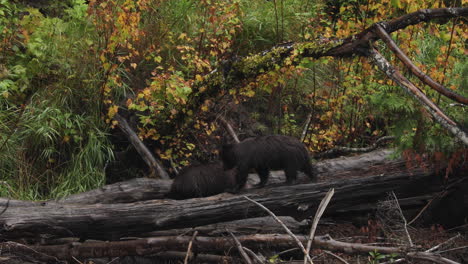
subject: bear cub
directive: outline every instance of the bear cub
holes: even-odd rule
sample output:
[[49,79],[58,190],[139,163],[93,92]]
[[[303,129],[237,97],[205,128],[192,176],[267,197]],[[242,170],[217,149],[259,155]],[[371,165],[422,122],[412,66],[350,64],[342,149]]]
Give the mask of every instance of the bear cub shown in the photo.
[[259,187],[263,187],[267,183],[270,170],[284,170],[288,184],[294,184],[297,177],[297,171],[301,171],[310,177],[313,182],[317,180],[310,160],[308,152],[302,142],[295,138],[289,136],[277,135],[270,135],[246,139],[239,143],[223,145],[221,155],[225,170],[237,168],[236,183],[236,187],[232,190],[237,193],[245,184],[247,180],[249,169],[255,169],[260,178]]
[[233,189],[236,185],[235,170],[224,171],[222,162],[217,162],[215,163],[211,163],[199,165],[193,165],[183,168],[174,179],[169,192],[166,196],[167,198],[180,200],[181,199],[185,199],[210,196],[222,193],[227,189]]

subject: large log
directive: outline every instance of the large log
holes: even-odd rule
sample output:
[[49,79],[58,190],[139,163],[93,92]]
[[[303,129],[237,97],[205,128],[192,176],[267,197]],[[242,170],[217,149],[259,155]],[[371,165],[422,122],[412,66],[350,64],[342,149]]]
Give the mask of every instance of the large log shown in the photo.
[[182,201],[164,200],[152,200],[141,202],[122,204],[63,204],[54,202],[30,203],[0,199],[0,208],[5,208],[0,216],[0,235],[4,238],[16,238],[63,237],[75,237],[99,239],[117,239],[121,237],[132,236],[147,232],[203,225],[227,221],[263,216],[265,212],[245,199],[243,194],[263,204],[278,215],[289,215],[301,218],[313,215],[320,201],[331,187],[335,189],[335,194],[325,214],[330,214],[360,203],[375,203],[380,199],[385,198],[387,192],[394,191],[400,199],[434,192],[443,188],[441,183],[431,170],[416,170],[410,173],[401,173],[352,179],[345,179],[328,183],[312,183],[287,186],[270,187],[245,191],[239,195],[225,194],[205,198],[191,199]]
[[[155,199],[162,199],[169,191],[172,181],[147,178],[140,178],[108,185],[94,190],[69,196],[60,200],[61,203],[91,204],[98,203],[127,203]],[[353,177],[376,174],[375,171],[406,171],[405,162],[401,159],[391,159],[393,151],[389,149],[383,149],[360,155],[330,159],[316,163],[319,182],[326,181],[338,178],[349,177]],[[285,182],[285,177],[283,171],[272,171],[269,180],[268,185],[272,185]],[[248,182],[251,186],[259,183],[259,178],[257,174],[250,174]],[[298,174],[299,181],[304,182],[308,182],[308,177],[302,174]]]
[[173,180],[167,180],[148,178],[136,178],[131,180],[116,183],[103,186],[103,187],[90,191],[68,196],[58,201],[62,203],[88,204],[101,203],[127,203],[155,199],[163,199],[165,194],[169,192]]

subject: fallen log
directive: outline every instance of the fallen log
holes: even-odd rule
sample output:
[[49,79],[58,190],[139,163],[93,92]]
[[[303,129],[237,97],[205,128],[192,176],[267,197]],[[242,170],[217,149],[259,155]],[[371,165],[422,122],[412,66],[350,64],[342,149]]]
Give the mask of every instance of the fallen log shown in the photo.
[[[51,237],[77,237],[95,239],[109,240],[155,231],[204,225],[227,221],[263,216],[264,212],[242,197],[245,195],[263,204],[278,216],[289,215],[299,219],[313,215],[318,204],[330,187],[335,189],[335,195],[326,211],[325,216],[360,203],[376,202],[384,198],[387,192],[394,191],[399,199],[435,192],[443,188],[440,179],[428,170],[416,170],[410,173],[398,173],[384,176],[380,175],[362,178],[340,180],[328,183],[312,183],[247,190],[238,195],[223,194],[210,197],[185,200],[181,201],[169,200],[152,200],[141,202],[122,204],[63,204],[54,202],[28,203],[0,199],[0,208],[5,208],[0,216],[1,236],[8,239]],[[22,206],[13,206],[18,203]]]
[[[223,236],[228,234],[228,231],[238,235],[263,234],[285,234],[285,230],[271,217],[267,216],[224,222],[187,228],[184,228],[164,230],[138,234],[138,237],[123,237],[119,240],[131,240],[149,237],[172,236],[179,236],[188,234],[197,231],[200,236]],[[310,227],[306,219],[300,222],[289,216],[277,217],[294,233],[302,233]],[[42,245],[55,245],[79,242],[79,238],[75,237],[68,237],[70,238],[47,239],[40,241],[22,241],[31,244],[32,242],[39,243]]]
[[100,203],[127,203],[155,199],[163,199],[165,194],[169,192],[173,180],[167,180],[148,178],[136,178],[127,181],[106,185],[100,188],[66,197],[60,200],[61,203],[89,204]]
[[[200,226],[190,228],[174,229],[150,232],[139,237],[176,236],[186,234],[195,230],[201,236],[219,236],[227,234],[226,229],[237,235],[262,234],[285,234],[285,230],[271,217],[267,216],[265,217],[258,217],[246,219],[224,222]],[[310,227],[306,220],[300,222],[289,216],[283,216],[279,219],[294,233],[301,233],[305,231]]]
[[[139,178],[126,181],[107,185],[94,190],[69,196],[59,200],[62,203],[73,204],[116,203],[127,203],[155,199],[162,199],[169,191],[172,181],[148,178]],[[328,180],[344,177],[352,177],[370,175],[376,174],[375,171],[406,171],[405,162],[401,159],[390,159],[393,151],[389,149],[383,149],[360,155],[330,159],[316,163],[319,181],[330,181]],[[285,182],[285,177],[283,171],[272,171],[269,180],[268,185],[272,185]],[[258,174],[250,174],[248,181],[249,185],[254,185],[260,182]],[[300,173],[298,176],[299,182],[307,182],[309,178]]]
[[14,242],[2,242],[0,245],[0,264],[59,264],[63,264],[66,262],[61,261],[54,257],[48,254],[41,253],[35,250],[28,246]]
[[[38,252],[55,257],[62,260],[72,259],[72,256],[78,256],[81,258],[96,258],[109,257],[132,256],[141,256],[150,255],[166,251],[181,251],[186,250],[191,239],[191,235],[187,236],[176,236],[147,238],[135,240],[106,242],[101,241],[97,242],[89,242],[68,244],[64,245],[30,246],[30,248]],[[333,239],[329,236],[315,236],[313,243],[313,248],[327,249],[336,252],[344,252],[354,254],[367,254],[374,250],[384,254],[405,252],[403,248],[395,247],[390,247],[372,246],[363,244],[342,242]],[[294,248],[296,245],[289,235],[267,234],[239,236],[237,238],[242,246],[253,249],[261,248],[265,249],[282,250]],[[202,253],[208,252],[212,254],[226,252],[235,247],[234,240],[230,237],[204,237],[198,236],[193,243],[193,252]],[[299,240],[303,243],[307,243],[307,237],[304,235],[298,235]],[[231,250],[236,254],[237,250]]]
[[[240,263],[236,256],[236,251],[232,249],[235,243],[233,238],[227,237],[196,237],[193,241],[191,236],[165,236],[125,241],[106,242],[100,241],[60,245],[36,246],[27,246],[16,244],[21,248],[26,248],[28,252],[32,252],[43,259],[49,259],[51,263],[62,263],[57,260],[75,260],[77,256],[81,259],[108,258],[136,256],[156,256],[168,259],[182,259],[186,257],[185,249],[193,242],[192,248],[194,253],[189,255],[189,259],[206,262],[223,263]],[[378,252],[382,254],[394,254],[401,257],[426,260],[438,263],[458,263],[427,250],[422,253],[419,248],[399,246],[381,246],[344,242],[335,240],[328,235],[313,237],[313,248],[349,254],[362,254],[367,255],[371,252]],[[277,251],[295,248],[295,243],[289,235],[267,234],[236,236],[237,241],[244,247],[255,250],[273,250]],[[296,235],[302,244],[307,243],[308,238],[304,235]],[[1,248],[8,247],[12,242],[0,243]]]

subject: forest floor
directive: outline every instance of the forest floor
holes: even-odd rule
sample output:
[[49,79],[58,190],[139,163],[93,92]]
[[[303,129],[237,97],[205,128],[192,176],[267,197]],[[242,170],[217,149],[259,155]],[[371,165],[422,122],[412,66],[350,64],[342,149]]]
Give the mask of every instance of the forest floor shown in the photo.
[[[429,227],[423,227],[409,228],[409,233],[415,247],[423,251],[427,250],[440,245],[434,252],[440,252],[441,256],[460,263],[468,263],[468,225],[446,230],[440,226],[436,225]],[[359,227],[351,223],[327,223],[320,225],[317,230],[317,235],[329,235],[333,238],[340,241],[352,243],[360,243],[379,246],[397,246],[401,245],[408,246],[408,241],[407,236],[402,232],[390,232],[378,222],[373,220],[369,220],[367,225]],[[373,257],[369,254],[368,256],[351,255],[344,253],[333,252],[350,263],[386,263],[384,262],[392,263],[391,260],[397,260],[399,257],[393,257],[389,255],[379,254]],[[343,262],[319,249],[313,250],[314,259],[314,263],[343,263]],[[420,260],[416,260],[411,263],[433,263]],[[282,256],[282,260],[287,260],[287,256]],[[383,258],[379,260],[375,258]]]

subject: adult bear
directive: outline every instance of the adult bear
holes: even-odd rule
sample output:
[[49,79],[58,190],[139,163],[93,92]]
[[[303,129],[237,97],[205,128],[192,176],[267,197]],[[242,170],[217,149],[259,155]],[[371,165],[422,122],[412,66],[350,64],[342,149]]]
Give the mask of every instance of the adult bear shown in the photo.
[[236,181],[235,170],[231,170],[225,171],[221,162],[211,163],[199,165],[193,165],[183,168],[174,179],[169,192],[165,197],[172,199],[185,199],[210,196],[222,193],[227,189],[233,189],[236,185]]
[[277,135],[271,135],[267,136],[262,136],[253,138],[249,138],[237,144],[227,144],[222,146],[221,155],[225,170],[237,168],[236,186],[233,192],[238,192],[245,184],[247,180],[249,169],[255,169],[260,178],[260,182],[258,186],[262,187],[267,183],[270,170],[284,170],[288,184],[294,184],[297,177],[297,171],[301,171],[308,175],[312,181],[316,181],[316,176],[310,160],[308,152],[304,145],[297,139],[289,136]]

